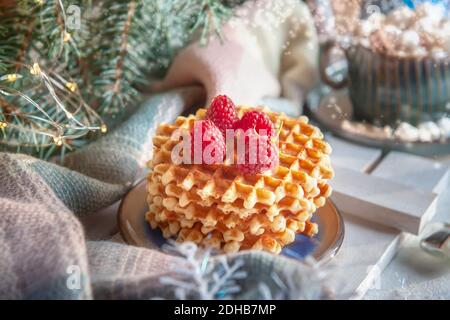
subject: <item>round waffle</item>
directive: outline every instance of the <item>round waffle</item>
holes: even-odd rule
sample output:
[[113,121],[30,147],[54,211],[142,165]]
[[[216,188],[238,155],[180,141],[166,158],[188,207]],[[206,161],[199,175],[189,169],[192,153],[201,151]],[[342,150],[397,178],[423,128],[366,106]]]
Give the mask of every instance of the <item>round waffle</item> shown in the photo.
[[[258,249],[279,253],[282,247],[294,241],[296,234],[301,233],[311,236],[317,233],[317,225],[309,221],[317,208],[323,206],[331,193],[331,187],[326,183],[334,174],[330,164],[331,147],[323,140],[323,135],[319,129],[309,124],[306,117],[291,118],[281,114],[265,111],[275,125],[282,125],[279,135],[279,165],[271,172],[253,175],[243,175],[231,164],[227,163],[210,165],[186,164],[174,164],[171,157],[173,149],[180,141],[179,135],[174,134],[178,130],[190,132],[196,120],[204,119],[206,110],[200,108],[196,114],[185,117],[178,117],[173,124],[162,124],[158,127],[153,142],[154,147],[153,160],[148,163],[151,170],[148,179],[148,195],[149,211],[146,218],[153,228],[159,227],[165,237],[175,237],[180,241],[192,241],[222,249],[226,252],[233,252],[243,249]],[[239,107],[238,112],[240,116],[249,109]]]

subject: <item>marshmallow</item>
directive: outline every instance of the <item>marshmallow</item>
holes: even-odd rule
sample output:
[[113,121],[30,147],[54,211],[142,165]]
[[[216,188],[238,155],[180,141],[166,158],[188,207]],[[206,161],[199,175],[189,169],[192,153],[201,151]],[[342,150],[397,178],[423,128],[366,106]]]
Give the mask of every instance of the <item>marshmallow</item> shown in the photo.
[[435,122],[429,121],[419,124],[418,128],[421,130],[428,131],[430,136],[432,140],[437,140],[439,139],[441,135],[441,131],[439,127]]
[[393,24],[404,30],[410,25],[413,20],[415,16],[415,15],[414,11],[405,6],[396,9],[391,12],[387,17],[386,22],[389,23]]
[[396,26],[395,25],[387,24],[389,25],[385,25],[383,29],[389,36],[396,39],[400,37],[402,33],[402,30]]
[[447,55],[450,53],[450,38],[447,38],[443,45],[443,49],[446,51]]
[[450,40],[449,40],[446,45],[448,45],[448,48],[435,47],[431,49],[431,54],[433,58],[438,60],[441,59],[448,57],[450,50]]
[[450,38],[450,20],[446,20],[448,21],[444,21],[441,25],[440,30],[442,33],[443,37]]
[[362,37],[366,37],[370,36],[371,33],[377,29],[375,25],[370,21],[366,20],[363,20],[359,25],[357,31],[358,36]]
[[439,25],[440,24],[436,24],[434,20],[429,17],[425,17],[420,19],[414,24],[413,28],[419,32],[426,33],[433,33]]
[[367,21],[371,22],[374,27],[375,28],[379,28],[385,22],[386,18],[382,13],[376,12],[372,14],[367,18]]
[[426,48],[422,47],[417,47],[413,50],[412,51],[412,56],[419,57],[423,57],[427,55],[428,55],[428,50]]
[[416,127],[409,124],[410,123],[402,122],[397,128],[394,132],[394,136],[400,140],[408,142],[414,142],[419,140],[419,131]]
[[419,140],[422,142],[431,142],[433,141],[431,133],[425,129],[419,129]]
[[442,5],[429,3],[430,2],[425,2],[427,3],[420,4],[416,9],[416,14],[420,17],[426,17],[432,20],[434,24],[439,24],[440,21],[444,18],[445,14],[445,9]]
[[[427,56],[431,56],[435,58],[447,58],[450,51],[450,21],[445,15],[445,10],[443,6],[429,3],[425,3],[418,6],[416,10],[412,10],[405,6],[396,9],[386,16],[382,13],[376,12],[371,15],[356,28],[355,35],[359,44],[365,46],[369,43],[368,47],[376,51],[379,49],[401,57],[413,57],[422,58]],[[371,37],[377,30],[381,31],[382,37],[380,46],[380,37]],[[447,55],[443,54],[447,51]]]
[[438,125],[440,129],[442,137],[446,138],[450,138],[450,118],[446,117],[443,118],[442,118],[438,121]]
[[420,37],[418,33],[414,31],[410,30],[406,31],[405,31],[400,35],[399,40],[399,44],[400,48],[407,51],[410,50],[415,50],[420,44]]

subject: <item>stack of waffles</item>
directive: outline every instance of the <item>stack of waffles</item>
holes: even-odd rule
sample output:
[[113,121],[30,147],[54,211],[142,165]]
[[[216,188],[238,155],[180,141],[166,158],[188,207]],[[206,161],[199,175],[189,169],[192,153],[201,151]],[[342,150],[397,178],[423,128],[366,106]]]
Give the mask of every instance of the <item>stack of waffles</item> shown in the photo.
[[[323,139],[323,135],[319,129],[309,124],[307,117],[291,118],[281,114],[265,111],[274,124],[282,124],[279,136],[279,164],[273,171],[252,175],[245,175],[239,172],[234,165],[225,163],[208,165],[204,164],[174,164],[171,155],[173,148],[180,142],[179,136],[174,134],[178,129],[190,132],[196,120],[205,119],[206,109],[199,109],[195,115],[180,117],[172,124],[163,123],[158,127],[153,142],[154,148],[153,159],[149,162],[150,172],[147,185],[149,210],[145,216],[152,228],[160,228],[165,238],[175,238],[179,241],[192,241],[198,244],[223,250],[228,253],[248,249],[263,250],[278,254],[283,247],[293,242],[297,233],[312,236],[318,232],[317,225],[310,220],[316,209],[323,206],[331,193],[331,187],[326,183],[333,175],[329,155],[332,149]],[[240,116],[249,109],[239,107],[238,112]]]

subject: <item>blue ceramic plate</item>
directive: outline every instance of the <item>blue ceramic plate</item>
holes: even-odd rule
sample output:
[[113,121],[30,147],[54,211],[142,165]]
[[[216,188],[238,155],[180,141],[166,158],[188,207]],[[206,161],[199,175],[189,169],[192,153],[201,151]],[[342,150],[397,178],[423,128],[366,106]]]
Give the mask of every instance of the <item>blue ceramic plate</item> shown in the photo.
[[[312,238],[301,235],[297,235],[295,242],[287,246],[282,250],[282,254],[296,259],[301,259],[308,255],[312,256],[317,260],[328,259],[334,256],[339,249],[342,243],[344,235],[344,226],[342,218],[338,211],[332,202],[328,199],[327,203],[314,214],[314,221],[319,225],[319,233]],[[122,236],[126,242],[132,245],[140,246],[150,248],[159,248],[167,241],[163,237],[159,229],[152,230],[149,225],[145,220],[145,213],[147,212],[146,193],[146,180],[144,179],[132,188],[123,198],[119,208],[118,217],[118,226]]]

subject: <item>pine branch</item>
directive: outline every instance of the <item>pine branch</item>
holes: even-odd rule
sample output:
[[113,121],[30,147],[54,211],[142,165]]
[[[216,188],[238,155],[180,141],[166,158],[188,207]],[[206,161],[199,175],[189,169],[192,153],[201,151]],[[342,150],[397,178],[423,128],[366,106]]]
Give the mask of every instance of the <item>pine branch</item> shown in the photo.
[[39,9],[39,39],[42,44],[48,47],[47,54],[48,59],[62,63],[67,63],[70,59],[75,60],[80,56],[77,44],[78,40],[78,31],[70,29],[67,25],[67,18],[65,10],[68,6],[73,5],[82,6],[85,1],[59,0],[47,0],[42,2]]
[[115,69],[115,80],[113,90],[113,94],[114,94],[113,98],[119,94],[124,65],[125,57],[127,53],[127,49],[129,34],[131,28],[132,20],[136,10],[136,1],[131,1],[128,5],[127,12],[127,16],[121,36],[121,38],[118,58]]
[[[119,116],[123,111],[137,104],[141,98],[140,88],[147,85],[151,78],[163,76],[176,53],[198,33],[202,36],[202,43],[206,44],[212,34],[220,35],[220,24],[231,15],[231,9],[237,1],[207,0],[102,0],[94,2],[90,0],[15,0],[16,5],[0,9],[0,149],[16,148],[20,151],[46,158],[57,152],[63,153],[68,150],[80,147],[95,136],[91,131],[101,129],[106,132],[103,121]],[[68,23],[67,8],[73,4],[82,10],[81,29],[71,30]],[[36,62],[45,73],[45,77],[33,69]]]
[[[2,38],[0,42],[0,70],[5,72],[11,68],[16,68],[17,64],[23,61],[29,46],[34,18],[33,15],[35,11],[33,8],[28,8],[28,1],[21,1],[15,6],[1,8],[0,13],[0,34]],[[29,11],[24,10],[27,7]]]
[[98,32],[100,39],[98,47],[95,48],[96,54],[93,61],[94,63],[92,70],[98,70],[98,76],[94,75],[94,92],[101,102],[99,110],[110,114],[117,113],[124,109],[129,102],[130,104],[139,93],[132,87],[132,83],[136,77],[140,76],[140,69],[133,67],[142,62],[142,56],[134,52],[136,45],[140,44],[136,41],[143,41],[141,30],[136,30],[138,26],[137,20],[140,19],[140,10],[142,6],[142,1],[121,1],[111,6],[106,6],[106,2],[101,9],[108,17],[102,16],[98,18]]
[[30,19],[27,19],[28,25],[22,39],[22,45],[20,49],[17,58],[13,61],[15,61],[15,72],[17,72],[22,64],[23,64],[28,50],[30,45],[33,29],[35,25],[35,19],[34,17],[30,17]]

